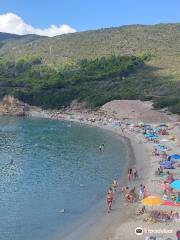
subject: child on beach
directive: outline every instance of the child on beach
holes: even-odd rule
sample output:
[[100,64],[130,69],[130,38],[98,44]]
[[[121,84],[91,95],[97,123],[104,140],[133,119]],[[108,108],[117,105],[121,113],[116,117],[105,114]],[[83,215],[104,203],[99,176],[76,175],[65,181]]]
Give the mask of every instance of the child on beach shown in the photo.
[[115,193],[117,189],[118,185],[118,183],[116,179],[114,179],[112,183],[112,189],[113,193]]

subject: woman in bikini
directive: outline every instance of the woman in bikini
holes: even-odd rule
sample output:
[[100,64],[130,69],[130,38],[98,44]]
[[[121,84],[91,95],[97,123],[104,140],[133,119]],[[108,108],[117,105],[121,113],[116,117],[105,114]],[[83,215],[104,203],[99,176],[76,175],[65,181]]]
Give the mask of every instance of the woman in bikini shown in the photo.
[[108,205],[108,213],[111,211],[112,207],[113,197],[113,193],[111,188],[110,188],[107,194],[106,200]]

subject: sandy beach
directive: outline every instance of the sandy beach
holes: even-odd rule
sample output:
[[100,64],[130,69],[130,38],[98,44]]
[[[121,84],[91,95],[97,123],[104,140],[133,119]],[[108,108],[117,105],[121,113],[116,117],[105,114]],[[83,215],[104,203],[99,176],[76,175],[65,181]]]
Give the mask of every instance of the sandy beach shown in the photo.
[[[117,240],[148,239],[152,236],[155,236],[160,239],[176,239],[176,231],[179,230],[180,222],[178,221],[172,221],[161,223],[157,222],[153,224],[145,222],[144,220],[152,209],[151,207],[147,207],[147,212],[141,216],[136,216],[136,209],[142,206],[141,202],[129,203],[124,200],[121,193],[121,187],[127,185],[131,188],[135,186],[138,189],[141,183],[147,187],[151,195],[155,195],[162,196],[162,186],[164,179],[154,175],[159,165],[159,158],[152,156],[152,151],[155,144],[151,141],[147,141],[141,132],[135,131],[130,127],[130,124],[137,124],[139,122],[151,123],[153,126],[157,126],[162,123],[166,123],[169,127],[168,129],[169,135],[175,136],[175,140],[168,140],[162,144],[171,149],[167,154],[180,154],[180,130],[179,126],[174,124],[175,122],[179,121],[179,117],[175,115],[171,115],[165,112],[160,112],[153,110],[150,103],[142,103],[139,101],[128,101],[113,101],[105,105],[97,112],[93,112],[74,110],[76,111],[69,110],[64,113],[60,111],[54,111],[32,112],[32,116],[79,122],[83,124],[88,124],[95,127],[100,127],[114,132],[125,138],[130,149],[129,163],[129,167],[138,169],[139,173],[139,179],[128,183],[126,177],[120,184],[113,208],[112,212],[108,214],[104,199],[104,206],[101,211],[92,210],[93,213],[87,222],[79,221],[79,225],[75,227],[74,231],[64,238],[64,240],[75,240],[79,239],[86,240]],[[165,206],[163,205],[156,208],[166,211],[175,211],[179,213],[180,207]],[[134,230],[138,227],[143,228],[144,232],[149,228],[149,232],[137,237]],[[117,121],[123,121],[129,124],[122,132],[122,126],[117,126]],[[176,179],[180,178],[180,172],[178,167],[172,171]],[[164,136],[160,138],[168,138],[168,136]],[[160,229],[160,233],[156,232]],[[167,233],[162,233],[163,231]]]

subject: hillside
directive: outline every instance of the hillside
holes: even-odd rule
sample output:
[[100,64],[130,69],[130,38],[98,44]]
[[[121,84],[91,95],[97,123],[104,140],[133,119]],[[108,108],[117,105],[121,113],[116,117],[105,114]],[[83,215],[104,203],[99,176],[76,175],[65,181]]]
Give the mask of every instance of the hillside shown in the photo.
[[[36,36],[36,35],[12,37],[7,39],[2,37],[2,33],[0,33],[0,56],[3,60],[7,59],[15,62],[20,58],[30,56],[38,56],[41,60],[41,65],[58,71],[67,65],[73,68],[81,59],[93,59],[105,57],[108,59],[111,55],[118,56],[149,56],[145,59],[143,59],[144,63],[134,71],[130,71],[125,78],[121,78],[121,82],[118,82],[118,88],[116,88],[116,94],[112,94],[112,89],[115,89],[115,85],[114,76],[108,79],[106,75],[106,80],[102,82],[103,76],[96,82],[97,86],[105,86],[107,82],[112,88],[104,87],[103,94],[110,96],[102,101],[103,103],[109,99],[121,98],[130,99],[138,98],[145,99],[153,98],[155,102],[156,107],[169,107],[172,112],[180,112],[180,98],[179,98],[180,84],[180,23],[176,24],[161,24],[150,26],[139,25],[127,26],[76,33],[49,38]],[[89,81],[87,87],[87,79],[79,82],[79,86],[85,84],[84,92],[88,90],[92,87],[93,83]],[[4,88],[0,93],[1,96],[5,93]],[[122,94],[122,89],[126,90],[127,94]],[[80,101],[87,100],[81,96]],[[97,94],[96,98],[100,98],[100,94]],[[61,86],[66,91],[67,87]],[[68,67],[68,71],[71,72],[70,67]],[[67,102],[64,98],[62,102]],[[1,77],[1,86],[3,80]],[[77,92],[75,97],[79,96]],[[115,73],[117,78],[118,72]],[[47,105],[43,103],[44,107]],[[74,87],[71,90],[73,91]]]
[[9,39],[13,39],[11,40],[15,39],[19,39],[20,37],[20,36],[13,34],[6,33],[0,32],[0,41],[4,41]]

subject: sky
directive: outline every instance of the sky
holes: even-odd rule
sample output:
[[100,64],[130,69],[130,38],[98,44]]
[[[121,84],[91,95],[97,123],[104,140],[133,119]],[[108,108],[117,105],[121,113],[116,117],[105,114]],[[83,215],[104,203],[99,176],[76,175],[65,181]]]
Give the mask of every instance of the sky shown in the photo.
[[19,34],[26,34],[33,33],[41,35],[53,36],[72,32],[103,28],[134,24],[146,24],[171,23],[180,22],[180,0],[0,0],[0,32],[7,32]]

